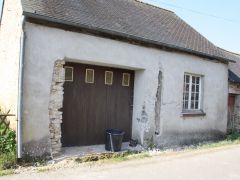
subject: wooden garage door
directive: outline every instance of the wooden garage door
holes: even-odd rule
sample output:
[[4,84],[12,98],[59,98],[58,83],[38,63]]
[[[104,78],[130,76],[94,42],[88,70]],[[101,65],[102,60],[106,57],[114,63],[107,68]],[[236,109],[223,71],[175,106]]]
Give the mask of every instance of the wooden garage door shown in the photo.
[[112,68],[89,65],[70,63],[66,63],[65,67],[66,73],[66,80],[64,86],[63,116],[62,131],[62,140],[63,146],[75,146],[88,145],[101,144],[105,143],[105,130],[109,128],[116,128],[124,130],[126,132],[124,141],[128,141],[131,137],[132,121],[133,90],[134,82],[134,71]]

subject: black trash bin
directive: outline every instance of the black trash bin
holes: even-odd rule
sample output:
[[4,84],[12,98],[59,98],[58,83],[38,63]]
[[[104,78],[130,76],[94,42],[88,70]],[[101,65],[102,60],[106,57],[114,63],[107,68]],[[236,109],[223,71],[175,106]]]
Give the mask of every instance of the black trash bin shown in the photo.
[[108,151],[117,152],[121,151],[122,142],[125,132],[121,130],[117,129],[107,129],[106,132],[106,136],[105,149]]

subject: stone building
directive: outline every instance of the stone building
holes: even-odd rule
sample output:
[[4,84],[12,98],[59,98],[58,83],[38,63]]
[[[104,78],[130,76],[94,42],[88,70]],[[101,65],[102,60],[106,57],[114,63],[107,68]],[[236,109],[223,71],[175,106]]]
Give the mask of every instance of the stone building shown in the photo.
[[237,62],[235,63],[230,63],[229,66],[229,91],[228,110],[228,131],[230,132],[235,131],[239,131],[240,133],[240,56],[239,54],[235,54],[239,59],[235,61]]
[[91,145],[104,143],[104,131],[109,128],[117,128],[126,131],[124,142],[135,138],[143,145],[155,144],[159,147],[169,147],[195,143],[200,141],[217,139],[223,137],[227,130],[228,74],[228,63],[237,61],[238,57],[215,46],[182,20],[173,12],[133,0],[90,0],[86,1],[48,0],[5,0],[0,30],[0,105],[17,113],[18,157],[29,156],[55,155],[61,153],[62,147]]

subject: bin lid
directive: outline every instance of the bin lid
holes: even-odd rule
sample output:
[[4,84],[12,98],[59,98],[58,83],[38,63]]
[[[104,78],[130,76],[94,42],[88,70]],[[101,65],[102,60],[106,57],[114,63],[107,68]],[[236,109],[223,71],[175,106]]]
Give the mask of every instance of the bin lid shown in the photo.
[[125,132],[119,129],[108,129],[107,128],[106,133],[116,135],[121,135],[125,134]]

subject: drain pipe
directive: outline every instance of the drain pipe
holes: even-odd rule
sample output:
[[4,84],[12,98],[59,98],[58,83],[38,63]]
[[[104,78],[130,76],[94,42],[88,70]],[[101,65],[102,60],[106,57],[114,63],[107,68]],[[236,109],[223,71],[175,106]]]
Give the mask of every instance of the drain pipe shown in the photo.
[[22,158],[22,93],[23,75],[23,62],[24,58],[25,42],[25,35],[24,28],[25,20],[25,16],[23,16],[22,21],[22,32],[20,42],[20,47],[19,64],[18,82],[18,94],[17,111],[17,158],[20,159]]

